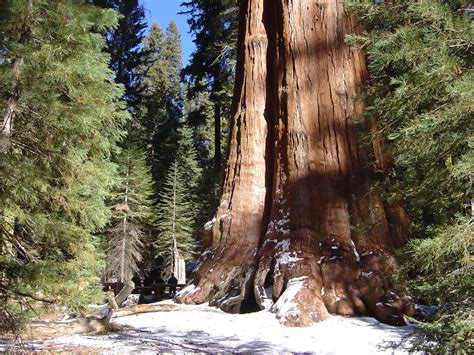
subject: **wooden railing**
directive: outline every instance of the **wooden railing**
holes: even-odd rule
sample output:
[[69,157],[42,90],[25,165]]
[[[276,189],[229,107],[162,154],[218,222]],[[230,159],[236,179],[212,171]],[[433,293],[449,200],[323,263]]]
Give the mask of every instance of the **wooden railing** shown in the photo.
[[[177,292],[186,286],[186,284],[176,284],[160,283],[158,284],[153,284],[149,286],[138,286],[134,288],[134,293],[138,293],[144,295],[154,295],[158,298],[162,298],[167,295],[170,295],[171,289],[174,287]],[[123,288],[123,283],[117,282],[107,283],[103,283],[103,287],[104,291],[113,291],[115,295]]]
[[158,297],[163,295],[170,294],[172,289],[174,288],[176,293],[177,292],[186,286],[186,284],[175,284],[161,283],[159,284],[153,284],[149,286],[139,286],[135,287],[134,291],[138,291],[138,293],[145,295],[149,295],[153,294]]

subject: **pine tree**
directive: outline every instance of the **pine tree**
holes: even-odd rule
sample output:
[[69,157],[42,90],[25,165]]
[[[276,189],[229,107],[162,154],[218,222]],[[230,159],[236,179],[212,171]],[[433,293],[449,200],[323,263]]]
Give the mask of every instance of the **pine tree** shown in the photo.
[[[196,250],[198,232],[201,226],[199,217],[201,205],[198,195],[202,177],[202,170],[198,163],[196,150],[195,150],[192,130],[187,125],[183,125],[177,131],[178,141],[175,148],[174,160],[165,178],[159,197],[157,220],[159,235],[156,245],[158,255],[164,257],[167,270],[172,271],[174,264],[173,250],[177,251],[186,260],[191,260]],[[176,241],[176,249],[173,246]]]
[[365,32],[348,38],[349,42],[365,47],[368,59],[370,80],[365,96],[369,104],[368,116],[380,118],[381,131],[387,137],[393,160],[386,178],[386,185],[389,189],[388,200],[401,201],[407,207],[412,220],[412,240],[402,253],[405,257],[401,275],[419,301],[440,305],[440,310],[431,323],[421,324],[417,347],[428,352],[461,353],[469,348],[473,330],[472,311],[474,307],[472,253],[474,242],[470,218],[472,175],[474,168],[474,157],[472,153],[472,131],[474,94],[472,45],[473,25],[466,12],[466,1],[458,0],[412,1],[385,1],[384,5],[376,6],[370,1],[350,2],[351,9],[361,20]]
[[170,113],[176,112],[180,112],[182,106],[181,101],[181,94],[180,75],[182,67],[182,59],[181,36],[175,22],[171,20],[166,29],[163,47],[161,53],[162,60],[167,64],[167,74],[166,78],[167,84],[166,96],[170,106],[176,106],[174,108],[170,107]]
[[[214,126],[212,118],[213,113],[212,106],[209,100],[209,93],[205,91],[190,100],[185,100],[184,116],[188,116],[188,123],[191,117],[197,115],[206,115],[208,119],[200,121],[206,123],[194,125],[190,123],[193,128],[185,128],[189,131],[187,140],[191,143],[197,155],[191,159],[195,160],[200,170],[200,177],[196,192],[197,201],[196,206],[197,214],[195,220],[196,231],[198,235],[205,235],[206,231],[202,229],[205,225],[212,217],[219,204],[219,200],[224,169],[216,170],[214,162]],[[225,135],[223,139],[227,139],[227,135]]]
[[202,175],[202,170],[197,159],[197,153],[194,144],[193,130],[184,123],[177,131],[178,140],[176,148],[176,158],[179,162],[179,164],[182,168],[186,188],[191,194],[195,194],[200,182]]
[[[188,92],[191,98],[205,90],[209,92],[212,103],[213,114],[212,121],[214,125],[214,151],[213,158],[215,167],[218,172],[222,165],[222,151],[226,151],[226,140],[222,139],[223,132],[222,117],[229,116],[233,84],[237,35],[238,13],[236,0],[214,0],[210,1],[200,0],[191,2],[185,2],[181,5],[189,9],[183,13],[189,14],[188,24],[195,35],[196,50],[193,54],[189,65],[183,69],[183,75],[191,84]],[[200,115],[201,119],[206,119],[206,116]]]
[[96,31],[104,31],[116,25],[117,19],[114,12],[97,8],[84,1],[56,1],[53,7],[50,1],[38,0],[33,1],[11,0],[3,3],[0,27],[2,46],[0,69],[1,82],[0,101],[6,110],[2,113],[2,146],[0,211],[2,217],[0,228],[0,287],[1,309],[13,323],[21,316],[28,317],[24,305],[34,299],[64,304],[77,311],[95,299],[102,297],[99,276],[103,265],[98,233],[108,222],[110,211],[106,203],[115,181],[116,165],[111,162],[110,157],[122,135],[121,127],[129,117],[120,100],[123,91],[114,83],[108,66],[109,56],[103,52],[104,40]]
[[116,82],[125,85],[125,93],[124,97],[128,104],[128,109],[132,112],[134,112],[139,101],[143,90],[143,73],[138,69],[146,63],[147,53],[143,50],[142,45],[145,30],[147,26],[144,9],[138,0],[94,0],[95,4],[102,7],[114,9],[121,15],[117,27],[105,33],[109,52],[111,56],[110,66],[115,73]]
[[107,251],[106,268],[106,277],[115,278],[123,282],[129,281],[138,268],[138,263],[142,260],[143,248],[146,239],[150,239],[154,215],[153,198],[154,192],[151,174],[147,166],[145,154],[135,145],[131,143],[131,146],[124,149],[117,159],[118,173],[120,180],[118,187],[115,191],[112,202],[115,209],[110,226],[107,230],[109,247]]
[[164,259],[164,269],[167,276],[175,270],[176,264],[179,258],[188,260],[193,257],[195,250],[195,243],[193,239],[193,222],[196,214],[194,208],[191,197],[186,188],[186,181],[183,167],[180,166],[180,162],[177,158],[172,164],[168,172],[160,195],[160,199],[157,209],[157,227],[159,231],[158,237],[155,245],[156,247],[157,255]]
[[234,78],[238,15],[237,2],[233,0],[214,0],[186,2],[181,5],[187,7],[188,22],[195,37],[196,51],[192,54],[191,63],[183,69],[183,76],[187,81],[187,107],[185,114],[195,133],[195,143],[198,148],[200,163],[204,171],[199,194],[200,205],[196,223],[202,225],[212,217],[213,212],[219,204],[219,199],[223,177],[223,163],[226,155],[230,123],[226,118],[230,117],[231,100]]
[[145,49],[149,54],[149,66],[143,67],[145,89],[143,97],[143,102],[140,108],[140,119],[144,131],[142,135],[145,139],[150,162],[151,162],[153,175],[159,191],[165,173],[171,164],[177,142],[177,131],[182,109],[182,103],[181,86],[179,81],[181,66],[181,52],[180,37],[176,25],[171,21],[164,35],[159,25],[155,23],[151,26],[150,31],[144,42]]
[[203,168],[203,177],[201,181],[197,223],[202,226],[207,221],[211,219],[213,212],[219,204],[219,199],[223,178],[223,162],[227,149],[229,126],[229,121],[225,118],[230,116],[231,99],[234,80],[234,74],[238,16],[237,2],[233,0],[214,0],[212,1],[196,1],[183,3],[189,15],[188,22],[195,37],[196,51],[192,54],[191,63],[183,69],[183,76],[187,81],[187,105],[185,115],[189,124],[193,126],[195,133],[196,147],[198,148],[200,164]]

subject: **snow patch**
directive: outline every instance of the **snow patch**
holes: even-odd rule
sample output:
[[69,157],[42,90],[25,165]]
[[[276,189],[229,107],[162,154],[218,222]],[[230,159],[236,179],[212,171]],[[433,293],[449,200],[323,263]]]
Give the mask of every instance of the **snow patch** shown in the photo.
[[[264,242],[262,247],[266,246],[269,243],[275,243],[275,244],[279,241],[276,239],[266,239]],[[267,232],[268,234],[268,231]]]
[[[277,189],[276,192],[275,203],[278,205],[283,205],[287,202],[283,195],[283,192],[279,189]],[[282,181],[283,183],[283,178]],[[286,182],[286,179],[285,180]]]
[[202,288],[198,287],[197,287],[193,284],[191,284],[187,286],[183,289],[181,290],[176,294],[179,296],[188,295],[192,295],[197,292]]
[[356,257],[356,261],[360,262],[358,261],[360,261],[360,257],[359,253],[358,253],[355,245],[352,239],[351,242],[351,243],[353,247],[354,254]]
[[267,227],[267,233],[271,233],[276,232],[281,234],[286,235],[290,233],[290,229],[286,228],[287,223],[289,223],[289,219],[280,219],[282,220],[270,221]]
[[292,252],[285,252],[281,253],[278,257],[279,259],[279,263],[283,265],[287,264],[291,264],[304,259],[298,257],[296,252],[294,251]]
[[[161,353],[263,353],[267,354],[290,353],[343,354],[408,354],[407,350],[399,348],[394,349],[386,346],[391,342],[397,343],[412,332],[412,327],[394,327],[382,324],[372,318],[352,318],[335,316],[306,328],[294,328],[282,326],[268,310],[245,314],[229,314],[207,305],[175,305],[177,310],[170,312],[145,313],[118,318],[115,322],[132,328],[120,332],[66,336],[60,338],[20,344],[30,349],[51,353],[51,345],[66,352],[76,351],[83,346],[85,352],[94,349],[103,354],[128,353],[152,354]],[[0,343],[0,351],[8,351],[4,338]],[[16,349],[9,350],[14,353]]]
[[362,277],[368,277],[374,273],[372,272],[361,272]]
[[275,245],[275,249],[277,250],[286,251],[288,250],[290,244],[290,240],[281,240]]
[[214,251],[207,249],[209,250],[207,250],[201,255],[201,259],[204,260],[208,258],[209,257],[211,257],[211,259],[214,255]]
[[274,303],[272,299],[273,287],[269,287],[264,289],[264,295],[262,305],[266,310],[270,309],[273,305]]
[[289,219],[283,218],[284,219],[277,220],[276,223],[278,226],[282,226],[285,225],[290,222]]
[[300,312],[298,305],[293,301],[297,295],[303,288],[305,284],[305,280],[309,277],[303,275],[303,277],[293,278],[288,281],[286,290],[284,292],[280,297],[276,303],[272,306],[271,311],[277,314],[277,318],[278,318],[283,322],[291,315],[298,315]]
[[213,219],[205,223],[204,228],[206,230],[210,230],[213,226],[217,219],[216,218],[215,216]]
[[219,207],[221,207],[228,203],[228,200],[227,199],[223,199],[220,204]]

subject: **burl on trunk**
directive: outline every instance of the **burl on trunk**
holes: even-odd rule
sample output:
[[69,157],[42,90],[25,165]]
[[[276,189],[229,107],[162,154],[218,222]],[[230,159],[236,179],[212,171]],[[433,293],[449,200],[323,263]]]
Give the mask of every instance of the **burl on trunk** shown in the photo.
[[[413,314],[412,299],[393,287],[387,277],[397,266],[391,250],[402,241],[407,219],[402,210],[385,205],[373,188],[375,173],[363,148],[357,143],[356,132],[360,129],[371,129],[371,123],[363,119],[364,104],[355,99],[367,75],[363,53],[355,51],[344,43],[344,34],[355,30],[356,21],[345,13],[341,2],[334,0],[242,0],[241,7],[238,59],[230,150],[221,203],[214,219],[209,224],[208,249],[202,256],[193,277],[194,285],[189,286],[177,296],[177,302],[194,303],[208,302],[230,312],[238,312],[252,303],[275,312],[283,324],[303,327],[327,318],[329,313],[344,315],[372,315],[389,324],[403,324],[403,314]],[[382,139],[374,139],[377,160],[383,167],[388,159],[382,155]]]

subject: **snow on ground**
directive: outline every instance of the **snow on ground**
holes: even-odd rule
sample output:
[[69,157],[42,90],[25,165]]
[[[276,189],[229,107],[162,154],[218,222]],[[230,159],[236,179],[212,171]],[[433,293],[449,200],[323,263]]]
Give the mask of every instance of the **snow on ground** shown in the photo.
[[371,318],[345,318],[336,316],[307,328],[291,328],[281,325],[272,313],[265,311],[241,315],[229,314],[207,306],[179,305],[176,311],[147,313],[118,318],[116,322],[133,328],[122,332],[94,335],[81,335],[67,336],[34,344],[36,349],[43,347],[51,349],[51,346],[65,350],[72,349],[101,349],[101,353],[152,353],[173,351],[178,352],[274,352],[309,352],[321,354],[340,354],[403,353],[401,350],[394,351],[390,346],[393,342],[398,342],[413,330],[408,327],[393,327],[382,324]]

